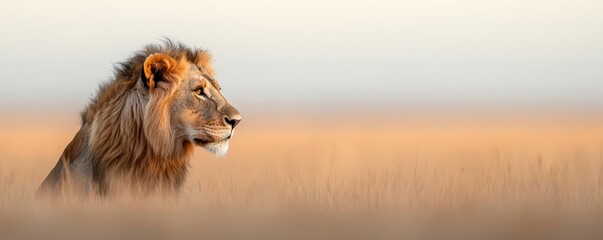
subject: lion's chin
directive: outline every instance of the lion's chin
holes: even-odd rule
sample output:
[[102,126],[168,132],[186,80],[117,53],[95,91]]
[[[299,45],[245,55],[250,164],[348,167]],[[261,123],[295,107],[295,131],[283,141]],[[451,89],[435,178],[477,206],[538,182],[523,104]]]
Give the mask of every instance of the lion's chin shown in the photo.
[[222,157],[226,155],[228,151],[229,147],[229,139],[219,141],[215,142],[208,142],[199,140],[195,140],[196,144],[203,147],[208,151],[219,157]]

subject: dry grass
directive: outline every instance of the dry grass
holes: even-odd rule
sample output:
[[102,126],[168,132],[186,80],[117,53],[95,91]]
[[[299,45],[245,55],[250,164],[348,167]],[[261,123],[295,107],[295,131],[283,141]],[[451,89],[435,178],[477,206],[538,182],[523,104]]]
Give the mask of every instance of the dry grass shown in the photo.
[[230,155],[220,160],[200,150],[195,153],[185,191],[178,199],[143,199],[123,197],[111,199],[63,199],[58,202],[43,202],[35,200],[33,193],[77,130],[77,115],[69,119],[30,115],[0,119],[0,236],[11,238],[38,238],[42,236],[64,238],[153,238],[164,239],[208,237],[217,239],[250,237],[282,239],[355,238],[373,239],[405,236],[412,238],[502,238],[582,238],[602,236],[596,227],[601,212],[603,159],[602,145],[603,123],[600,118],[514,117],[490,118],[426,116],[416,117],[386,117],[375,120],[353,120],[348,116],[309,117],[291,116],[282,117],[252,116],[245,119],[232,142]]

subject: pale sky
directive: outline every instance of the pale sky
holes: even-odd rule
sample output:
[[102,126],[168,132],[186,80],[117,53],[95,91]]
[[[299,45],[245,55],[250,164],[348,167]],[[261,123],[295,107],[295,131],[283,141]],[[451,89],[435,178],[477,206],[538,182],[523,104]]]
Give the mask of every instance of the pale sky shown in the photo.
[[145,44],[156,42],[165,36],[192,46],[205,48],[213,54],[218,75],[224,94],[233,104],[258,107],[262,104],[319,108],[341,106],[393,104],[419,106],[467,106],[571,108],[603,109],[603,1],[508,0],[502,1],[475,0],[367,1],[333,0],[309,1],[130,1],[114,0],[92,1],[37,1],[22,0],[0,2],[0,44],[2,51],[0,62],[0,105],[13,107],[37,105],[46,106],[68,105],[78,109],[84,106],[100,82],[112,78],[112,64],[122,61]]

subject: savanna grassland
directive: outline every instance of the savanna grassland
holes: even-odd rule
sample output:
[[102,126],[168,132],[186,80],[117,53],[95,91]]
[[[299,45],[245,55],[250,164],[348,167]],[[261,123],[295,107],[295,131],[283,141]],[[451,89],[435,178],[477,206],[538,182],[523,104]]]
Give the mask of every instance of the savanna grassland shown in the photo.
[[36,200],[34,192],[79,128],[77,114],[69,114],[64,117],[39,113],[0,118],[0,239],[32,239],[45,238],[68,239],[334,239],[487,239],[579,239],[603,237],[603,230],[599,229],[603,215],[603,118],[591,115],[533,114],[409,114],[389,115],[374,113],[361,120],[353,114],[315,114],[247,115],[236,131],[228,156],[218,159],[200,149],[195,152],[185,190],[177,198],[120,196],[102,199],[66,197],[54,201]]

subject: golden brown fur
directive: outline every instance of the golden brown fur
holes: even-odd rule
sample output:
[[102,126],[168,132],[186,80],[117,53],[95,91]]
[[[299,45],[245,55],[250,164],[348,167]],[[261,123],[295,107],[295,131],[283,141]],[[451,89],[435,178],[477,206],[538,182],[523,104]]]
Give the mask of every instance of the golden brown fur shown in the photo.
[[161,45],[150,45],[138,52],[126,62],[119,64],[116,70],[115,79],[101,86],[96,96],[82,113],[82,126],[40,188],[39,193],[59,193],[67,188],[104,194],[121,190],[123,185],[128,190],[147,192],[178,190],[184,182],[190,157],[196,144],[218,154],[224,154],[228,147],[228,142],[236,124],[241,120],[238,111],[228,103],[221,94],[219,86],[215,79],[209,56],[205,51],[192,49],[168,40]]

